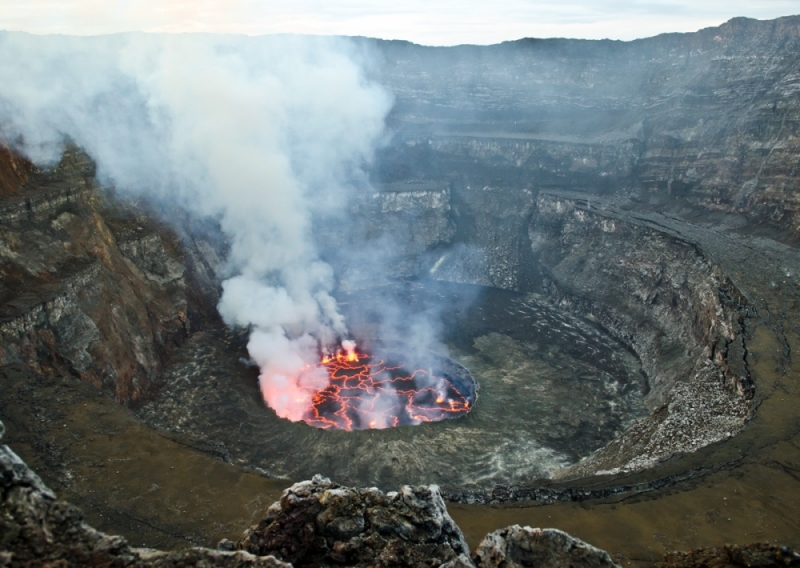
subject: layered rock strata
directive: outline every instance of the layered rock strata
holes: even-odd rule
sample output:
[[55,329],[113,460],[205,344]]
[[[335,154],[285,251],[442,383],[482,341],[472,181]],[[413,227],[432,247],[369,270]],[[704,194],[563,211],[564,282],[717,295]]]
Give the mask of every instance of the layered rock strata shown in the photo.
[[[638,222],[625,210],[612,210],[579,194],[440,184],[406,183],[381,186],[380,191],[354,201],[354,217],[363,220],[352,233],[333,239],[393,239],[391,251],[399,256],[390,273],[339,263],[343,290],[376,285],[376,277],[419,277],[486,285],[518,291],[539,290],[560,306],[596,320],[631,347],[642,361],[651,389],[648,399],[652,415],[595,456],[561,474],[568,477],[645,468],[674,453],[690,451],[735,434],[751,413],[746,399],[753,393],[746,358],[745,325],[748,301],[694,241],[681,238],[659,226]],[[94,185],[92,162],[74,149],[67,152],[60,166],[23,187],[23,195],[8,197],[2,218],[6,279],[1,360],[69,372],[114,390],[120,402],[136,402],[152,389],[165,359],[192,332],[213,317],[223,248],[202,234],[213,234],[213,228],[181,232],[181,223],[169,230],[142,215],[122,214],[101,200]]]
[[58,167],[46,172],[31,171],[28,181],[0,200],[0,268],[3,284],[0,294],[0,365],[23,362],[35,370],[74,374],[112,391],[121,403],[137,401],[151,388],[166,357],[212,314],[219,282],[214,269],[220,264],[209,244],[205,246],[209,253],[189,239],[183,239],[134,208],[119,205],[98,191],[94,178],[94,164],[88,156],[73,148],[66,151]]
[[733,435],[742,428],[752,411],[749,401],[753,386],[747,366],[746,329],[747,299],[696,243],[658,227],[591,206],[578,196],[539,194],[536,213],[530,224],[530,239],[542,273],[544,289],[556,304],[596,320],[631,347],[641,359],[651,389],[646,400],[652,415],[631,425],[626,433],[589,458],[561,473],[563,477],[643,469],[676,452],[688,452]]
[[[592,197],[576,192],[461,186],[454,182],[448,192],[414,184],[382,186],[379,199],[388,203],[402,203],[407,217],[439,218],[437,224],[412,225],[417,245],[404,253],[403,265],[416,267],[411,276],[534,292],[547,298],[560,309],[570,310],[604,327],[633,350],[641,361],[650,390],[645,400],[652,415],[631,425],[627,433],[587,460],[558,474],[563,477],[642,470],[675,453],[689,452],[730,437],[742,429],[754,410],[750,402],[754,387],[747,361],[747,319],[753,314],[746,297],[704,249],[704,244],[686,232],[678,218],[669,227],[634,214],[626,197]],[[384,217],[377,210],[367,222],[377,230]],[[413,200],[405,197],[410,187],[419,187]],[[431,227],[454,227],[445,231]]]
[[492,46],[424,47],[402,42],[369,41],[382,53],[385,62],[376,73],[397,99],[389,121],[400,136],[383,164],[383,175],[394,180],[415,177],[471,179],[473,185],[489,185],[498,178],[517,188],[532,183],[538,188],[557,188],[609,194],[632,191],[658,207],[681,203],[710,212],[742,213],[757,223],[773,223],[798,236],[800,203],[797,196],[800,111],[800,17],[792,16],[769,21],[736,18],[720,26],[684,34],[667,34],[631,42],[554,39],[524,39]]

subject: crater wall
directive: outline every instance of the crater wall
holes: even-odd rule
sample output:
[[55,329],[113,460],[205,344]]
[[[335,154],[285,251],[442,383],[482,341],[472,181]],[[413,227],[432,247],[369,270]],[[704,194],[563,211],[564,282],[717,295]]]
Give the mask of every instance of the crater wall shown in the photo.
[[218,282],[215,270],[220,261],[189,239],[181,240],[176,233],[134,207],[112,204],[107,192],[96,187],[93,160],[75,148],[68,149],[57,167],[46,172],[32,172],[28,180],[0,202],[0,273],[3,283],[0,301],[0,365],[23,363],[36,370],[73,374],[114,392],[119,403],[137,402],[151,388],[166,357],[214,312]]
[[[573,311],[605,328],[637,353],[650,386],[646,401],[652,415],[633,424],[626,433],[597,453],[558,475],[564,477],[583,476],[599,472],[631,471],[646,468],[675,453],[688,452],[729,437],[742,430],[752,413],[753,385],[747,363],[747,299],[695,241],[680,232],[680,220],[672,228],[642,219],[606,198],[575,192],[535,192],[525,189],[460,186],[454,183],[449,194],[451,204],[428,197],[407,208],[406,214],[438,215],[443,226],[448,218],[455,229],[449,235],[420,233],[430,246],[406,264],[418,268],[414,276],[542,294],[562,309]],[[393,203],[396,186],[382,187],[384,198]],[[380,227],[382,216],[377,213],[371,222]]]

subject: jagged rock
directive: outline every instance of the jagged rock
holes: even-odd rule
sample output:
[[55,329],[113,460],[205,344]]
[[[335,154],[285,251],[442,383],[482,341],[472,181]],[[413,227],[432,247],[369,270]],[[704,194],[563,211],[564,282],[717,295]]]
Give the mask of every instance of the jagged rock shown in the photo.
[[[123,537],[104,534],[84,523],[81,510],[59,499],[8,446],[2,445],[0,452],[0,567],[37,566],[179,567],[231,567],[292,568],[291,559],[296,566],[351,566],[467,568],[510,568],[534,566],[581,568],[617,568],[607,553],[556,529],[535,529],[515,525],[490,533],[479,546],[472,561],[462,533],[448,514],[437,486],[404,487],[398,492],[383,493],[374,488],[364,489],[342,487],[321,476],[293,485],[268,509],[266,519],[246,532],[237,544],[224,538],[217,551],[198,547],[174,552],[132,547]],[[759,544],[667,553],[657,568],[714,568],[726,566],[800,566],[800,554],[788,548]],[[6,429],[0,420],[0,439]]]
[[120,537],[104,535],[83,523],[81,511],[68,503],[56,500],[55,495],[21,459],[6,446],[0,446],[0,491],[4,498],[0,506],[0,549],[5,565],[16,566],[34,563],[62,562],[70,565],[105,564],[125,567],[135,562],[136,558],[125,540]]
[[269,508],[263,521],[245,532],[237,547],[255,554],[272,554],[297,566],[403,566],[428,567],[471,565],[467,557],[468,547],[460,530],[449,515],[437,486],[404,487],[398,492],[384,493],[375,488],[357,489],[340,486],[321,476],[315,476],[313,480],[297,483],[285,491],[280,500]]
[[656,568],[711,568],[734,567],[769,567],[800,566],[800,553],[787,547],[780,547],[773,545],[761,543],[745,546],[729,545],[719,548],[700,548],[687,552],[669,552],[665,554],[663,560],[656,564]]
[[470,557],[464,554],[461,554],[456,558],[442,565],[438,568],[474,568],[475,565],[470,558]]
[[[287,568],[291,566],[270,556],[259,557],[242,551],[228,552],[197,548],[173,552],[131,548],[126,539],[101,533],[83,522],[83,514],[80,509],[64,501],[57,500],[55,495],[8,446],[2,445],[0,451],[0,566],[6,567],[47,565],[54,566],[161,567],[195,566]],[[0,421],[0,438],[5,430]]]
[[475,553],[476,562],[480,568],[510,568],[542,566],[550,568],[573,568],[606,567],[611,568],[617,566],[606,552],[596,548],[557,529],[540,529],[514,525],[488,534],[478,547]]
[[[172,227],[151,219],[133,203],[113,197],[96,183],[94,161],[82,151],[68,145],[58,166],[51,170],[26,172],[23,185],[0,189],[0,327],[0,365],[24,363],[37,372],[72,374],[113,391],[122,404],[139,400],[152,387],[163,362],[185,340],[190,331],[208,321],[218,299],[218,278],[202,250],[212,248],[202,239],[195,239],[176,217]],[[15,172],[7,160],[22,160],[0,146],[0,186]],[[213,240],[214,233],[202,227],[205,239]]]

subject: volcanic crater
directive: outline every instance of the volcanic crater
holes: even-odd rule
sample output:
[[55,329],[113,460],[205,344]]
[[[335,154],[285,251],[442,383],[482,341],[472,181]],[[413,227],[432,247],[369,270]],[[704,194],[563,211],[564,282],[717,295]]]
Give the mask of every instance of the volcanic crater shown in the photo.
[[[585,531],[631,547],[628,513],[590,500],[647,494],[630,504],[642,559],[659,534],[670,547],[750,539],[755,526],[762,536],[800,535],[797,517],[774,505],[798,506],[797,353],[800,348],[797,165],[800,106],[797,74],[800,18],[764,22],[736,19],[717,28],[626,43],[523,40],[497,46],[441,49],[363,39],[385,58],[374,78],[396,97],[387,121],[394,137],[377,153],[370,184],[348,204],[348,227],[320,222],[313,230],[320,254],[336,271],[336,295],[353,337],[362,344],[381,343],[410,361],[421,353],[438,361],[429,374],[450,379],[470,410],[445,421],[408,420],[390,428],[323,428],[280,418],[264,404],[257,369],[249,363],[246,328],[225,328],[216,312],[230,246],[214,219],[199,221],[173,209],[167,225],[157,210],[100,186],[93,158],[69,144],[56,168],[42,169],[1,148],[0,267],[3,277],[0,332],[5,442],[19,445],[49,485],[76,500],[100,528],[110,518],[155,542],[210,542],[222,529],[186,519],[180,499],[155,512],[142,497],[162,490],[169,482],[140,483],[172,470],[140,456],[145,471],[108,464],[129,459],[133,442],[147,437],[149,453],[163,457],[186,447],[199,451],[172,466],[191,477],[193,464],[227,462],[282,481],[324,474],[338,482],[394,489],[402,483],[439,483],[449,498],[477,504],[532,500],[552,507],[527,509],[525,515],[561,510],[567,520],[585,514],[553,501],[586,501]],[[431,341],[413,345],[402,318],[417,313],[441,324]],[[242,499],[242,508],[264,506],[214,486],[234,468],[204,479],[207,504]],[[358,256],[358,242],[390,240],[392,255],[378,268]],[[511,519],[519,509],[462,509],[476,525]],[[746,492],[739,516],[720,524],[722,499]],[[401,308],[390,323],[385,319],[387,300]],[[463,389],[463,368],[476,387]]]
[[[594,323],[556,308],[539,297],[477,286],[432,281],[399,284],[358,291],[356,303],[351,295],[341,298],[353,330],[361,335],[365,349],[388,361],[393,357],[423,358],[432,371],[448,380],[453,391],[438,389],[466,407],[463,412],[445,414],[453,419],[438,421],[416,416],[425,410],[397,410],[398,399],[393,393],[385,408],[390,414],[383,426],[394,426],[393,417],[404,416],[393,428],[377,429],[368,410],[365,424],[353,425],[340,413],[341,405],[330,406],[325,421],[316,416],[295,423],[282,418],[265,406],[258,388],[257,370],[242,363],[246,358],[245,337],[223,329],[204,332],[190,339],[167,366],[159,394],[136,410],[142,419],[156,428],[173,431],[225,451],[228,459],[274,476],[295,479],[319,473],[354,484],[390,487],[433,480],[446,488],[461,490],[472,487],[490,491],[496,484],[520,484],[534,471],[538,477],[550,477],[555,470],[572,464],[611,441],[635,419],[645,416],[646,379],[634,354]],[[369,336],[380,328],[381,307],[388,295],[408,307],[410,313],[439,307],[444,329],[443,354],[421,353],[396,338]],[[372,410],[374,398],[366,397],[356,402]],[[444,405],[435,399],[426,401],[431,412]],[[353,370],[364,369],[360,361],[348,365]]]

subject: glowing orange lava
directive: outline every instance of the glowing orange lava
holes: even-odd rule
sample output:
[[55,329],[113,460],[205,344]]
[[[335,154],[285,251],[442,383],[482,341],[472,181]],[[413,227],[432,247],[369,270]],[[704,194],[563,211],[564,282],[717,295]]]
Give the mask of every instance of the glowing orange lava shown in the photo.
[[458,390],[448,378],[435,375],[432,370],[418,369],[411,373],[395,361],[375,358],[349,344],[347,349],[341,349],[334,355],[323,357],[320,363],[306,368],[303,372],[310,373],[325,369],[330,381],[327,387],[313,394],[311,406],[303,420],[316,428],[345,430],[378,429],[436,421],[466,413],[470,408],[471,401]]

